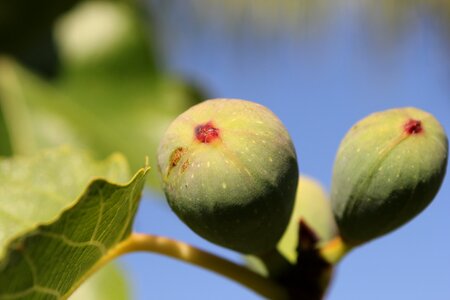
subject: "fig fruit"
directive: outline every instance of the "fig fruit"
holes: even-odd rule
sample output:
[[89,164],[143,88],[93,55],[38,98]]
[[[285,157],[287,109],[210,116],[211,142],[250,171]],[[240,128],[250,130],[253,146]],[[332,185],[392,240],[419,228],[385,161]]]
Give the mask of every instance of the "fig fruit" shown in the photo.
[[445,175],[448,152],[448,142],[446,134],[442,126],[431,114],[415,108],[401,108],[375,113],[360,121],[351,128],[341,143],[334,163],[331,198],[334,214],[342,237],[348,245],[358,245],[390,232],[407,222],[423,210],[432,200],[438,191]]
[[287,130],[276,116],[268,109],[261,105],[249,101],[234,99],[212,99],[194,106],[179,116],[168,128],[160,144],[158,151],[158,164],[162,179],[164,192],[171,208],[185,224],[202,237],[216,244],[247,254],[258,254],[274,249],[289,221],[294,203],[298,177],[298,168],[295,150]]
[[337,234],[337,230],[336,225],[328,195],[326,191],[318,181],[308,176],[300,176],[297,190],[296,199],[291,218],[287,228],[284,233],[277,246],[280,252],[293,264],[297,261],[297,249],[299,242],[299,230],[300,222],[302,219],[316,235],[319,240],[319,246],[333,239]]

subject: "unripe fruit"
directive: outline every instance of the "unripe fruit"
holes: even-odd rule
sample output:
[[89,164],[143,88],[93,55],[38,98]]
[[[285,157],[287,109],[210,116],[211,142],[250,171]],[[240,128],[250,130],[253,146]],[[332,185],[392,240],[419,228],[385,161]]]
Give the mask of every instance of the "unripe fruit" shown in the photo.
[[244,253],[258,254],[273,249],[282,235],[289,221],[294,202],[298,178],[298,169],[295,151],[288,133],[280,121],[270,110],[256,103],[234,99],[215,99],[203,102],[191,108],[179,116],[169,127],[160,144],[158,152],[158,162],[163,181],[163,187],[170,206],[180,219],[199,235],[216,244]]
[[392,231],[407,222],[423,210],[432,200],[439,189],[445,174],[448,150],[448,142],[444,130],[437,120],[430,114],[415,108],[390,109],[389,110],[373,114],[362,120],[352,127],[341,143],[334,165],[331,199],[334,213],[343,239],[350,245],[356,245],[365,242]]
[[333,239],[337,234],[337,230],[336,225],[328,195],[320,183],[312,178],[305,176],[300,176],[299,183],[297,189],[296,199],[292,215],[289,224],[277,246],[280,252],[291,262],[295,263],[297,259],[297,249],[299,241],[299,229],[301,219],[313,231],[319,240],[318,244],[320,245]]

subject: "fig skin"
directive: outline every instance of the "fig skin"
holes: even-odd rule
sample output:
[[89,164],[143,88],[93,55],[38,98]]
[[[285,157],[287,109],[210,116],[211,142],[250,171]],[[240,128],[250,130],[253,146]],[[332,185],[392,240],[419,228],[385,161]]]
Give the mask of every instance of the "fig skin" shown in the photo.
[[158,151],[158,165],[162,178],[163,188],[170,207],[185,224],[202,237],[216,244],[247,254],[257,254],[264,253],[275,248],[289,222],[294,203],[298,178],[298,168],[295,150],[287,130],[280,121],[270,110],[259,104],[244,100],[234,99],[212,99],[194,106],[179,116],[168,128],[160,144]]
[[341,236],[348,245],[357,245],[371,240],[394,230],[407,222],[417,215],[432,201],[439,189],[446,171],[448,151],[448,142],[446,134],[442,126],[431,114],[415,108],[398,108],[372,114],[354,125],[341,142],[334,164],[331,198],[333,210]]

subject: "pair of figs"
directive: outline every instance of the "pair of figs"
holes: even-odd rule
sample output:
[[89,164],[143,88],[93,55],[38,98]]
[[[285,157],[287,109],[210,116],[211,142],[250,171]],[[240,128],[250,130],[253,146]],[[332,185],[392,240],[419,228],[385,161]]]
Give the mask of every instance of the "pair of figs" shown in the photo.
[[[158,164],[166,197],[171,208],[185,224],[202,237],[216,244],[247,254],[261,255],[274,249],[281,238],[290,220],[296,196],[299,175],[296,153],[289,134],[279,119],[268,108],[253,102],[235,99],[212,99],[194,106],[179,116],[168,128],[158,148]],[[429,204],[437,192],[445,174],[448,148],[447,137],[441,125],[432,115],[414,108],[390,110],[373,114],[354,125],[341,143],[334,166],[331,199],[334,216],[343,240],[350,245],[357,245],[389,232],[410,220]]]

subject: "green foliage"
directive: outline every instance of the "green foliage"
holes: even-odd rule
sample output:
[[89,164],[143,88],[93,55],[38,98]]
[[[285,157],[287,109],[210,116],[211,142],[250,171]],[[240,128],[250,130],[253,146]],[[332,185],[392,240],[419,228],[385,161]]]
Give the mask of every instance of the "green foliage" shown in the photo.
[[118,78],[125,80],[143,76],[149,78],[160,75],[162,71],[156,64],[157,57],[153,39],[152,27],[140,17],[140,7],[131,3],[104,1],[86,1],[77,6],[69,13],[58,19],[54,28],[55,39],[61,57],[62,67],[62,78],[71,80],[75,77],[89,81],[93,79]]
[[47,151],[34,157],[7,159],[0,162],[1,189],[2,193],[0,201],[0,225],[2,236],[0,243],[0,299],[17,298],[50,299],[68,296],[78,285],[107,251],[129,235],[142,190],[148,168],[142,169],[126,184],[111,183],[128,181],[127,166],[122,156],[115,155],[105,162],[97,163],[84,154],[64,148],[59,150]]
[[[125,4],[93,1],[84,4],[60,20],[56,29],[58,45],[60,45],[63,64],[61,76],[54,81],[49,82],[35,75],[10,58],[0,57],[0,133],[4,133],[0,142],[1,155],[22,154],[33,154],[39,149],[65,144],[88,149],[100,159],[116,151],[124,153],[134,169],[141,165],[143,157],[149,156],[151,165],[156,165],[156,148],[165,128],[177,114],[203,99],[197,89],[165,74],[155,66],[151,43],[135,10]],[[155,188],[158,181],[156,175],[151,175],[150,181]],[[75,39],[88,35],[90,39]],[[114,28],[106,33],[104,28]],[[105,22],[96,22],[97,18]]]
[[[173,211],[192,229],[204,238],[223,246],[245,253],[261,253],[273,249],[287,226],[293,207],[298,178],[298,169],[295,151],[288,133],[278,118],[266,108],[253,102],[233,99],[216,99],[207,101],[193,107],[178,117],[170,126],[166,132],[158,150],[158,160],[166,196]],[[208,133],[213,129],[218,134],[209,141]]]
[[[124,153],[134,169],[140,167],[147,154],[152,165],[156,164],[155,154],[157,145],[165,128],[173,117],[202,98],[197,89],[165,73],[156,63],[158,59],[153,44],[153,35],[148,23],[142,19],[142,11],[134,2],[120,1],[84,1],[66,14],[67,9],[79,1],[48,2],[44,13],[36,15],[31,3],[20,2],[0,3],[0,35],[3,41],[11,41],[0,46],[0,50],[13,54],[15,58],[0,55],[0,156],[21,156],[17,160],[27,160],[24,156],[31,156],[37,161],[43,158],[34,156],[39,150],[64,144],[87,150],[97,158],[103,158],[116,151]],[[44,211],[29,207],[30,214],[36,213],[28,222],[5,219],[10,221],[7,227],[0,226],[0,252],[5,251],[12,240],[24,238],[37,226],[54,222],[64,208],[76,200],[77,195],[68,195],[67,202],[50,204],[53,196],[40,193],[33,198],[44,203],[50,202]],[[81,193],[88,183],[76,176],[94,174],[104,177],[109,175],[99,168],[95,171],[93,163],[87,162],[72,170],[63,172],[73,173],[78,182],[71,182],[70,187],[59,185],[59,181],[68,177],[48,173],[47,182],[61,188],[62,195],[70,192],[64,187]],[[58,76],[49,81],[17,62],[16,57],[34,67],[37,59],[42,63],[49,63],[47,58],[52,55],[60,57]],[[108,177],[109,180],[120,181],[127,179],[125,159],[117,157],[104,164],[112,167],[117,165],[117,176]],[[48,161],[44,159],[41,166],[22,166],[19,170],[29,169],[30,174],[36,174],[40,168],[46,171]],[[22,27],[14,20],[24,20],[17,15],[30,13],[34,14]],[[17,197],[6,193],[12,193],[8,187],[2,200],[10,202]],[[80,155],[67,152],[67,164]],[[1,277],[10,276],[8,266],[4,266]],[[24,179],[22,186],[24,194],[29,183]],[[156,187],[157,177],[148,180]],[[4,282],[0,282],[0,291],[4,290]],[[25,276],[29,276],[29,270],[23,269]],[[95,287],[100,281],[94,281],[90,285]],[[9,203],[7,208],[16,209]],[[52,57],[52,64],[58,59]],[[39,244],[46,245],[39,239]]]
[[432,200],[439,189],[446,170],[448,151],[448,141],[444,130],[437,120],[430,114],[414,108],[388,110],[370,115],[353,126],[342,141],[338,151],[334,167],[331,199],[335,216],[342,236],[346,242],[355,245],[362,243],[387,233],[406,223],[424,209]]

